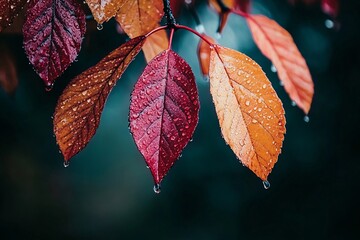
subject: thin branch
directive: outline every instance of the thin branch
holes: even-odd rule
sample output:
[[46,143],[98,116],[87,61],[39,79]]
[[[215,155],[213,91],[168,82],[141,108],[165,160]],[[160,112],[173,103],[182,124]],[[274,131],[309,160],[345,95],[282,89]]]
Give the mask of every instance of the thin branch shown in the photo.
[[167,21],[167,25],[169,26],[173,26],[177,24],[172,12],[170,5],[170,0],[163,0],[164,7],[164,11]]

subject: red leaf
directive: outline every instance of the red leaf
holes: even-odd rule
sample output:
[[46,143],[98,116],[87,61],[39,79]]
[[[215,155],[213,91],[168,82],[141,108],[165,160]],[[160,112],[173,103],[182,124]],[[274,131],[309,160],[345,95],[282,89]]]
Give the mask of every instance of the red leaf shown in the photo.
[[36,71],[43,80],[47,86],[52,86],[56,78],[62,74],[66,69],[76,58],[80,50],[86,26],[84,13],[79,3],[75,0],[31,0],[26,15],[26,20],[23,27],[24,41],[25,50],[30,62],[32,63]]
[[0,32],[9,25],[11,24],[14,19],[19,13],[24,6],[25,4],[28,0],[0,0]]
[[291,99],[307,114],[309,112],[314,92],[314,88],[313,83],[307,64],[296,46],[290,34],[283,28],[273,20],[261,15],[252,15],[247,18],[247,20],[255,42],[263,54],[272,61],[278,72],[278,75]]
[[146,67],[135,86],[131,96],[130,111],[129,119],[130,123],[130,130],[138,148],[144,157],[146,162],[150,169],[156,184],[159,184],[179,156],[181,152],[190,140],[193,134],[198,121],[199,102],[195,79],[190,67],[181,57],[171,50],[166,50],[154,58]]
[[339,1],[337,0],[322,0],[321,4],[322,8],[323,11],[333,17],[337,17],[339,10]]
[[83,149],[91,139],[99,126],[100,118],[105,103],[108,96],[118,80],[131,62],[139,52],[144,42],[144,37],[142,36],[133,39],[125,43],[116,49],[94,66],[85,71],[72,80],[66,88],[60,97],[54,115],[54,132],[61,151],[66,161]]

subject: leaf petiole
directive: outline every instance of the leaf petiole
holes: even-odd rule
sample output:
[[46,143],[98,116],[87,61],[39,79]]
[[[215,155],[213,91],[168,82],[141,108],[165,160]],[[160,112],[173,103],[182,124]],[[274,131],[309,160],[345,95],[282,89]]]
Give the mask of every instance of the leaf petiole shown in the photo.
[[183,25],[178,25],[177,23],[174,27],[177,29],[183,29],[188,31],[196,35],[204,41],[211,47],[212,47],[215,45],[209,41],[203,36],[198,32],[191,28]]

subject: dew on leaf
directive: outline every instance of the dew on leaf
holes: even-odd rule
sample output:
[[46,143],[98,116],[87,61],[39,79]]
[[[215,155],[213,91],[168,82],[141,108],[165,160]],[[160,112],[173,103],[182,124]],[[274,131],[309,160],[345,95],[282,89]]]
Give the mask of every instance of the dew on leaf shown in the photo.
[[276,73],[277,71],[276,67],[272,64],[270,69],[271,69],[272,72]]
[[296,105],[297,105],[295,101],[291,101],[291,106],[296,107]]
[[265,189],[269,189],[270,187],[270,182],[266,180],[264,182],[263,180],[263,185]]
[[161,188],[160,184],[155,184],[153,188],[153,191],[157,194],[159,194],[161,192]]

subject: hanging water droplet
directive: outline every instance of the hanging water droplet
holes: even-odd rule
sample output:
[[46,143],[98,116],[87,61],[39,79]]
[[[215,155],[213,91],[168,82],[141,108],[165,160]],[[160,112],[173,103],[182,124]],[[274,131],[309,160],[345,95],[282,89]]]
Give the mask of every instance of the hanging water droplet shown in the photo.
[[326,19],[324,23],[326,27],[326,28],[330,29],[334,28],[335,24],[333,23],[335,22],[330,19]]
[[272,64],[270,70],[271,68],[271,71],[275,73],[276,71],[277,73],[277,71],[276,67]]
[[291,105],[294,107],[297,105],[295,101],[291,101]]
[[149,165],[145,165],[147,166],[145,167],[149,169],[151,167]]
[[103,25],[101,24],[97,24],[97,30],[101,31],[103,29]]
[[284,85],[283,81],[280,81],[279,84],[280,86],[284,86]]
[[307,115],[305,117],[304,115],[304,120],[307,124],[310,120],[310,119]]
[[206,84],[207,83],[209,82],[209,76],[208,75],[204,75],[203,80]]
[[161,192],[161,188],[160,184],[155,184],[153,188],[154,192],[157,194],[159,194]]
[[215,36],[216,39],[221,39],[222,36],[221,33],[217,32]]
[[195,29],[196,31],[200,33],[200,34],[205,33],[205,30],[204,25],[200,24],[196,26]]
[[68,161],[64,161],[63,164],[63,165],[66,169],[69,165],[71,163]]
[[265,189],[269,189],[270,187],[270,182],[266,180],[264,182],[263,180],[263,185]]
[[45,90],[46,91],[48,92],[52,90],[53,88],[53,84],[51,83],[46,83]]

